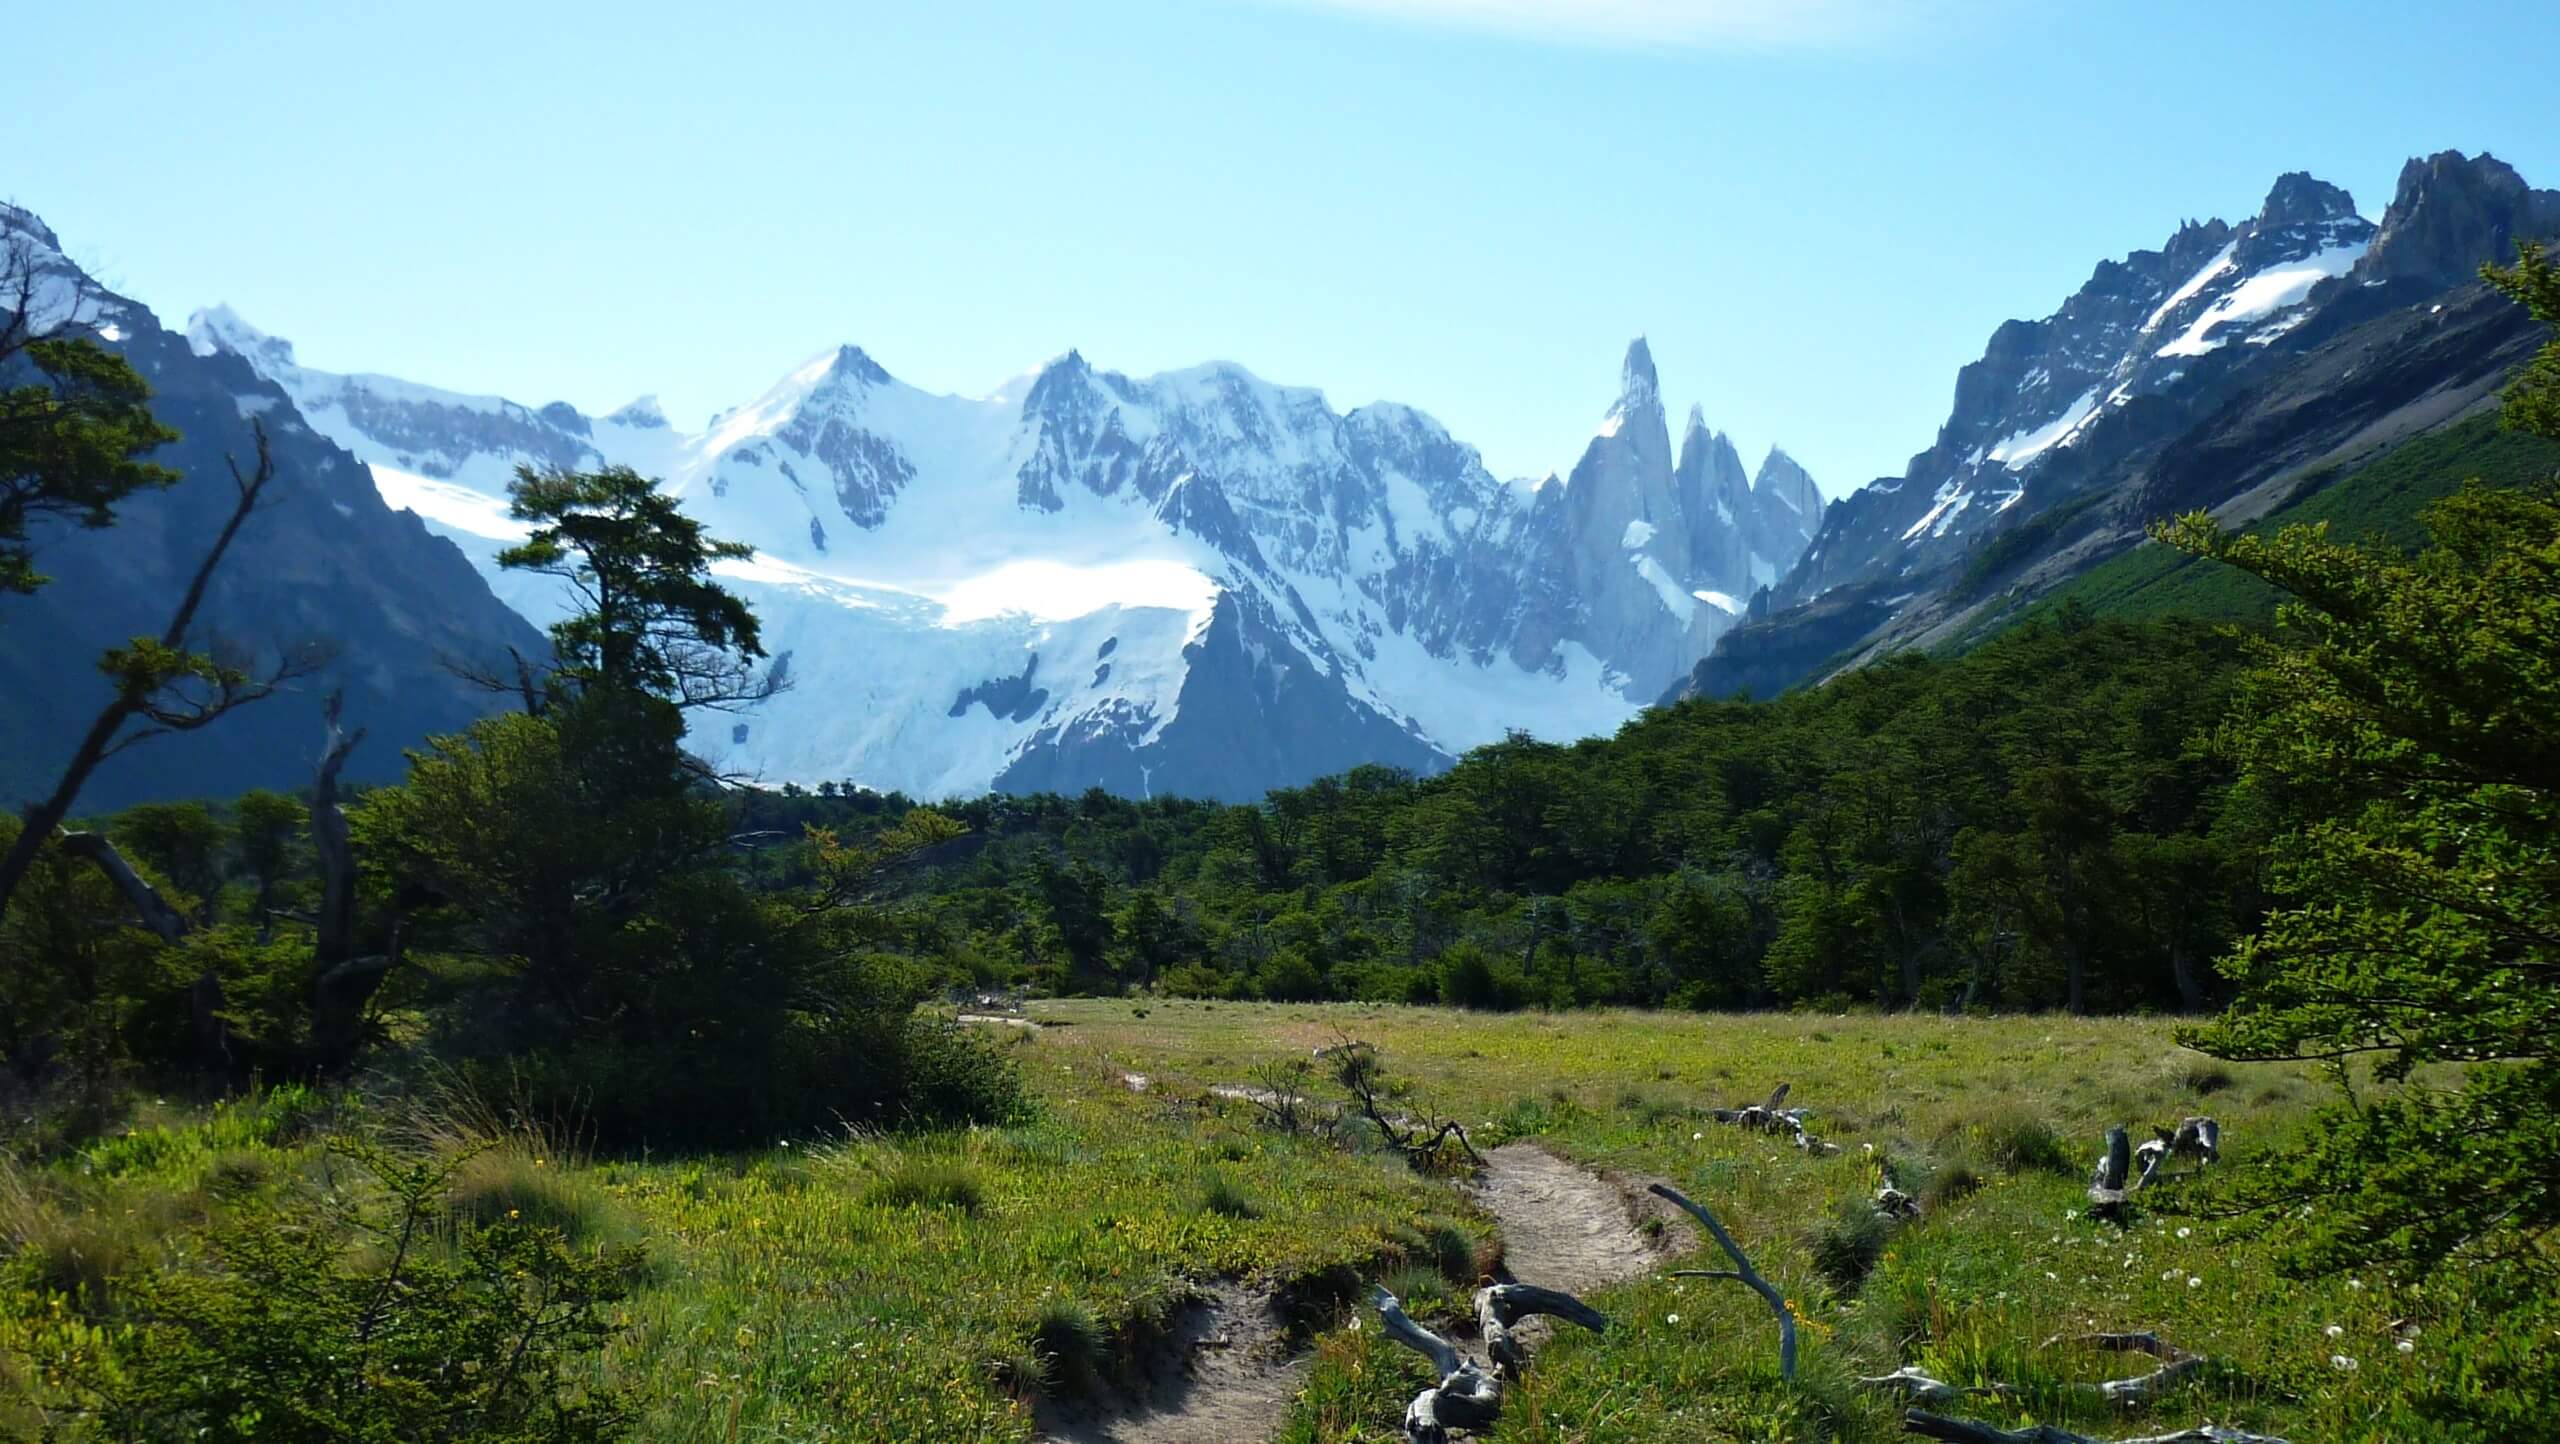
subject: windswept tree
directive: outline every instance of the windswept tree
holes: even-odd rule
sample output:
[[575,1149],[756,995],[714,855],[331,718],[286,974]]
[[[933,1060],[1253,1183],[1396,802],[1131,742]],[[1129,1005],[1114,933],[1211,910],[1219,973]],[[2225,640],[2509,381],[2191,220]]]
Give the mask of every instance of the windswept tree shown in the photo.
[[[2502,1262],[2553,1284],[2560,1211],[2560,849],[2560,481],[2519,490],[2470,486],[2426,514],[2434,546],[2415,558],[2334,543],[2320,528],[2290,528],[2273,536],[2227,535],[2198,513],[2161,529],[2173,545],[2238,566],[2288,592],[2287,636],[2263,643],[2241,715],[2223,734],[2257,793],[2295,824],[2278,842],[2270,880],[2281,905],[2223,964],[2242,992],[2226,1018],[2187,1035],[2193,1045],[2228,1059],[2319,1059],[2352,1085],[2369,1064],[2381,1087],[2349,1094],[2298,1153],[2263,1177],[2252,1200],[2293,1229],[2301,1263],[2319,1268],[2390,1262],[2418,1271],[2459,1259],[2476,1287]],[[2517,428],[2560,440],[2560,342],[2552,343],[2506,397],[2506,418]],[[2489,269],[2488,278],[2547,322],[2560,323],[2560,274],[2530,245],[2512,269]]]
[[756,617],[744,601],[712,579],[714,563],[750,559],[753,547],[713,538],[651,479],[620,465],[591,473],[539,470],[521,467],[510,487],[511,516],[534,527],[528,539],[499,553],[500,566],[561,578],[579,601],[573,615],[551,627],[557,680],[580,689],[608,688],[660,697],[679,707],[725,709],[765,699],[780,686],[770,671],[759,678],[754,664],[765,656]]

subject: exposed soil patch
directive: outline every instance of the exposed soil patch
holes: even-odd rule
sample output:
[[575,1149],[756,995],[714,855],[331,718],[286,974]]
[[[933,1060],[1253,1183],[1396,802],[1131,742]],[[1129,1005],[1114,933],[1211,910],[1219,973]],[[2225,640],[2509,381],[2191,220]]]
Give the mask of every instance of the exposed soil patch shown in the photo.
[[[1516,1142],[1491,1150],[1474,1189],[1476,1201],[1500,1223],[1507,1270],[1515,1280],[1578,1294],[1642,1274],[1662,1258],[1694,1246],[1694,1235],[1664,1212],[1635,1205],[1633,1188],[1562,1159],[1533,1143]],[[1646,1227],[1646,1218],[1662,1218],[1659,1230]]]
[[984,1024],[1008,1026],[1037,1031],[1042,1030],[1045,1025],[1027,1017],[963,1012],[957,1016],[957,1021],[963,1024]]
[[1151,1354],[1146,1375],[1128,1390],[1106,1389],[1095,1399],[1042,1403],[1036,1417],[1041,1444],[1263,1444],[1279,1426],[1303,1382],[1304,1356],[1293,1354],[1285,1322],[1273,1306],[1270,1292],[1237,1281],[1210,1285],[1205,1296],[1175,1311],[1168,1336]]

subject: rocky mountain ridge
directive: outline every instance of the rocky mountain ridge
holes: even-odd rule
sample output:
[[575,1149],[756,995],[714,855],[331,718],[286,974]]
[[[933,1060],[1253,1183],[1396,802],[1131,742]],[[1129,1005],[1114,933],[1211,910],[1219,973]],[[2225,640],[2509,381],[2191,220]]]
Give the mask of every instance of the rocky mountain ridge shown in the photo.
[[2533,189],[2495,157],[2448,152],[2408,161],[2379,224],[2362,219],[2346,192],[2300,173],[2279,177],[2258,214],[2235,227],[2218,221],[2184,225],[2160,248],[2100,263],[2087,283],[2044,320],[2005,322],[1959,376],[1948,422],[1902,476],[1882,479],[1832,505],[1803,559],[1673,694],[1772,693],[1909,646],[1936,645],[2133,544],[2153,517],[2202,506],[2244,522],[2281,501],[2297,483],[2489,402],[2538,329],[2475,280],[2481,263],[2511,259],[2516,239],[2560,235],[2560,192]]

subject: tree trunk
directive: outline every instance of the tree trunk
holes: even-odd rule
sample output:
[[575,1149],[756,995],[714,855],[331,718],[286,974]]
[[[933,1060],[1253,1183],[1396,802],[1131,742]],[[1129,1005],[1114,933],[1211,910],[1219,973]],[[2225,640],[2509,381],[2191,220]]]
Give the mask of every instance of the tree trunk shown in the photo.
[[2207,1008],[2204,990],[2186,950],[2173,944],[2169,949],[2169,960],[2174,981],[2180,995],[2182,1009],[2189,1013],[2201,1013]]
[[341,729],[343,694],[333,693],[327,701],[324,751],[316,772],[311,810],[311,831],[323,881],[315,934],[311,1043],[316,1059],[324,1069],[341,1066],[353,1055],[361,1039],[364,1009],[386,975],[400,960],[401,927],[395,918],[385,953],[361,958],[353,956],[357,917],[357,877],[348,824],[339,801],[339,776],[350,753],[364,738],[363,728],[351,734]]

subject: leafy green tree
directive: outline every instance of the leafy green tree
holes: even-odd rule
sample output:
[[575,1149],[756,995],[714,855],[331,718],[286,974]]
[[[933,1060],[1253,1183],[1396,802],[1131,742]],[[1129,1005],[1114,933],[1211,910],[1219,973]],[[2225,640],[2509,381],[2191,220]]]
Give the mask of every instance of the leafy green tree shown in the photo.
[[0,388],[0,593],[31,594],[48,580],[35,570],[29,527],[40,519],[99,529],[113,524],[116,506],[136,492],[168,487],[178,474],[141,458],[178,436],[151,415],[149,386],[127,361],[67,325],[38,331],[49,289],[69,284],[66,277],[53,273],[31,238],[18,233],[0,256],[0,372],[32,372],[23,383]]
[[262,924],[294,867],[296,841],[304,825],[307,809],[296,799],[262,788],[243,794],[233,805],[234,830],[241,863],[255,891],[251,906],[251,917]]
[[210,915],[222,882],[223,855],[229,832],[203,803],[141,803],[118,814],[108,828],[122,846],[154,867],[195,904],[199,914]]
[[[2249,1200],[2291,1226],[2299,1262],[2314,1267],[2381,1261],[2422,1269],[2458,1255],[2484,1283],[2502,1262],[2547,1285],[2559,1282],[2549,1244],[2560,1218],[2560,886],[2560,483],[2517,491],[2470,487],[2426,514],[2435,545],[2414,559],[2338,544],[2314,527],[2235,537],[2194,514],[2161,529],[2171,543],[2241,568],[2288,592],[2285,639],[2265,644],[2225,743],[2246,764],[2248,781],[2292,815],[2270,876],[2281,905],[2223,964],[2242,992],[2226,1018],[2188,1034],[2191,1044],[2230,1059],[2322,1059],[2347,1083],[2369,1062],[2379,1089],[2351,1093],[2299,1151],[2266,1175]],[[2550,349],[2508,394],[2508,418],[2560,440],[2560,364]],[[2488,276],[2547,322],[2560,322],[2560,282],[2537,250],[2525,247],[2515,268]]]

